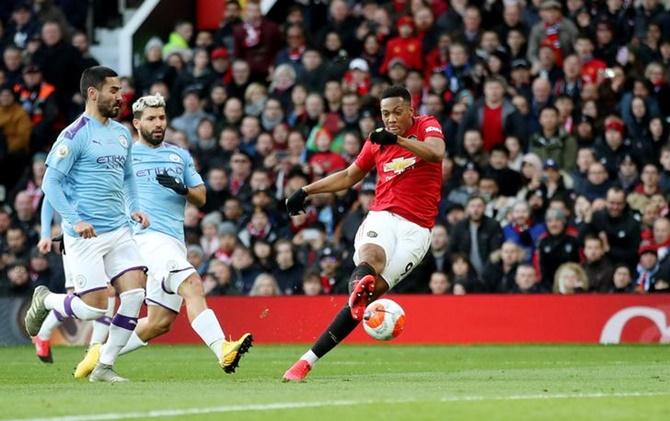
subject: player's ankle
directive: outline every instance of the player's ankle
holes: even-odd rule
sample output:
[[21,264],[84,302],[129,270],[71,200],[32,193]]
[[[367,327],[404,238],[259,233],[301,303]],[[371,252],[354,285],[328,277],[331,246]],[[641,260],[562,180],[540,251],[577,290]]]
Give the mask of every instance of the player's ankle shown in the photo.
[[299,358],[302,360],[306,361],[310,366],[314,366],[315,364],[319,359],[319,357],[310,349],[304,354]]

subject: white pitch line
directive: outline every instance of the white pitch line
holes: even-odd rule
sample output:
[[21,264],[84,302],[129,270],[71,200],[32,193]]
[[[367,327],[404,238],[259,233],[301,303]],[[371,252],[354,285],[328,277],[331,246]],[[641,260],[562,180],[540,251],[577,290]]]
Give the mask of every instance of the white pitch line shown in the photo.
[[97,421],[142,418],[155,418],[218,413],[233,412],[256,411],[263,411],[320,407],[325,406],[337,406],[358,405],[373,402],[371,401],[344,401],[310,402],[292,402],[260,404],[232,405],[198,408],[188,408],[142,411],[144,412],[110,413],[36,418],[24,418],[5,420],[8,421]]
[[613,392],[609,393],[601,392],[595,392],[591,393],[561,393],[551,394],[551,393],[527,395],[491,396],[473,396],[451,397],[445,397],[438,400],[441,402],[493,401],[514,400],[532,400],[555,399],[589,399],[598,398],[621,397],[643,397],[670,396],[670,392]]
[[[198,408],[187,408],[115,413],[110,413],[83,415],[76,415],[36,418],[28,418],[8,419],[3,421],[98,421],[140,418],[157,418],[232,412],[263,411],[324,407],[374,404],[383,403],[387,404],[410,403],[430,403],[429,399],[402,399],[398,400],[350,400],[328,401],[296,402],[232,405]],[[496,396],[455,396],[435,399],[439,402],[461,402],[484,401],[564,399],[581,399],[619,397],[641,397],[670,396],[670,392],[617,392],[603,393],[569,393]]]

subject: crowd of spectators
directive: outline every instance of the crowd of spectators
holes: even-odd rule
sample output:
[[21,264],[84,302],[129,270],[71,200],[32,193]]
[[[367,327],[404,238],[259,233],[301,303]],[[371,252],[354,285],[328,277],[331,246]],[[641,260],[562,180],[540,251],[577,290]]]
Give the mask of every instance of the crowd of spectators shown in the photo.
[[[257,1],[226,1],[219,27],[215,31],[199,30],[191,22],[179,21],[168,38],[154,37],[145,44],[142,62],[122,82],[126,105],[118,119],[129,125],[131,101],[141,95],[161,93],[166,99],[170,126],[165,140],[190,150],[207,185],[207,203],[200,209],[187,205],[185,223],[188,257],[203,278],[210,295],[314,295],[346,292],[356,231],[374,198],[374,177],[348,191],[311,197],[305,213],[288,218],[282,202],[296,189],[352,163],[371,129],[380,125],[378,95],[391,83],[407,86],[417,113],[433,115],[442,122],[448,151],[443,161],[443,193],[430,250],[422,263],[395,290],[401,293],[465,294],[488,293],[670,292],[670,221],[668,197],[670,190],[670,73],[670,14],[660,0],[519,0],[297,1],[278,23],[265,18]],[[42,256],[37,250],[45,155],[58,132],[83,109],[77,85],[81,69],[97,63],[90,53],[84,28],[53,4],[71,8],[71,1],[36,0],[16,3],[0,14],[0,251],[0,295],[26,295],[36,283],[62,291],[62,267],[57,255]]]

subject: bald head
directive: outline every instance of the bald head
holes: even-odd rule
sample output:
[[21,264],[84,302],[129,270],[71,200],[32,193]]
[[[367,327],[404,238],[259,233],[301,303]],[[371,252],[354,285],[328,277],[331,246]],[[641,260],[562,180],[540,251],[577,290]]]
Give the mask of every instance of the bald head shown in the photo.
[[653,226],[653,234],[655,243],[660,245],[665,243],[670,240],[670,219],[663,217],[655,220]]

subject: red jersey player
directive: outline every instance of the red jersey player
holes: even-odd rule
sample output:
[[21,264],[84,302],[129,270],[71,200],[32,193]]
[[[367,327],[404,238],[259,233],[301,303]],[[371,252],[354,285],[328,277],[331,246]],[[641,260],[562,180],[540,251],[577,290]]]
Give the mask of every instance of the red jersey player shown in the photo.
[[410,93],[403,87],[394,86],[383,92],[381,100],[381,111],[384,127],[372,132],[355,162],[346,169],[328,176],[302,188],[288,198],[286,204],[289,215],[295,215],[303,211],[305,199],[310,195],[347,189],[362,180],[374,167],[377,171],[376,195],[367,216],[358,229],[355,240],[354,262],[357,266],[351,274],[350,283],[351,294],[348,302],[313,346],[283,376],[283,381],[302,381],[315,363],[349,334],[360,323],[366,306],[405,278],[421,261],[428,250],[441,192],[441,162],[445,152],[445,142],[439,122],[433,116],[414,116]]

